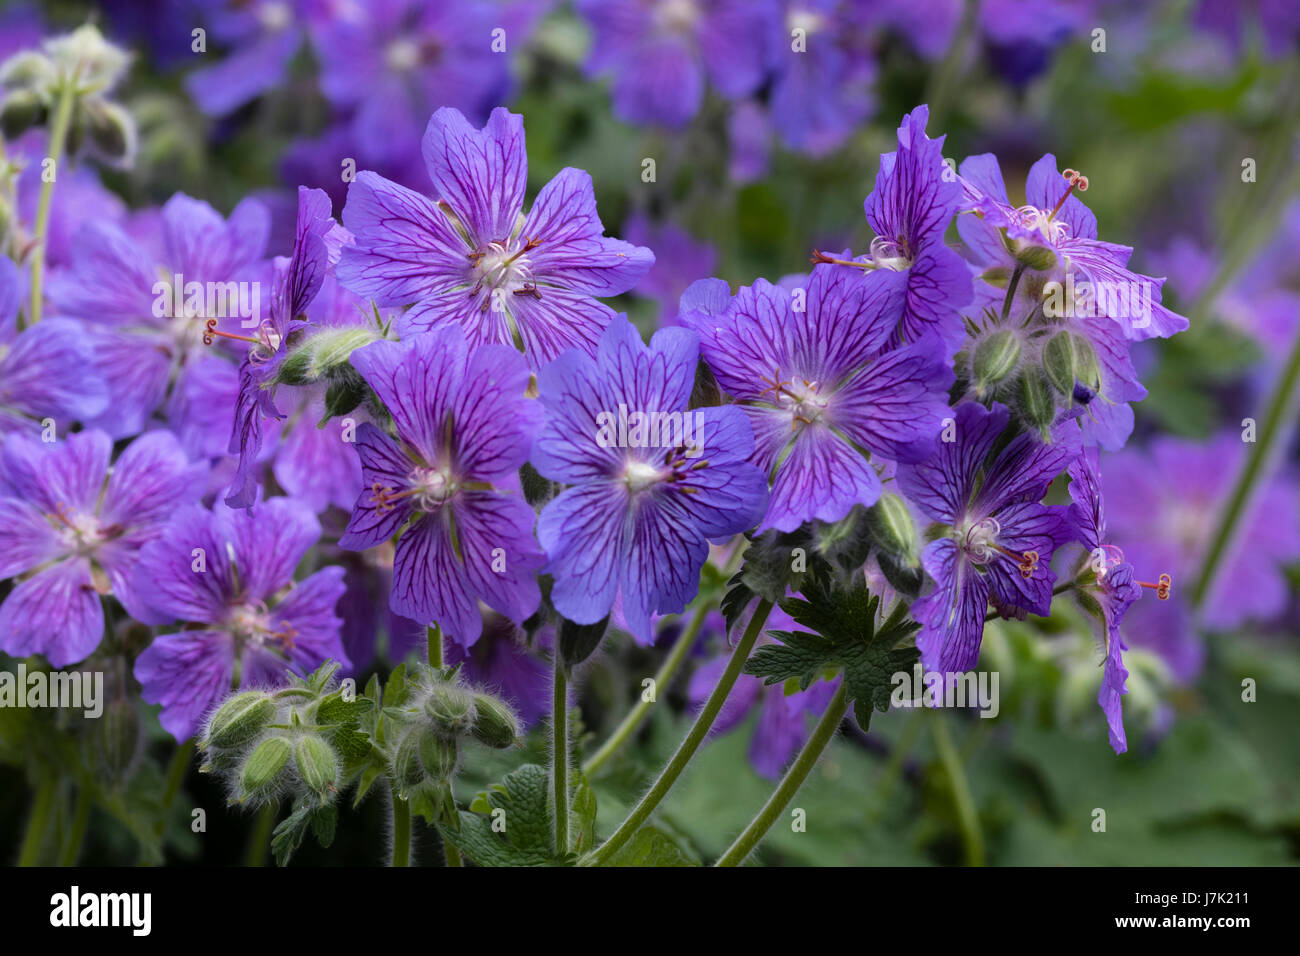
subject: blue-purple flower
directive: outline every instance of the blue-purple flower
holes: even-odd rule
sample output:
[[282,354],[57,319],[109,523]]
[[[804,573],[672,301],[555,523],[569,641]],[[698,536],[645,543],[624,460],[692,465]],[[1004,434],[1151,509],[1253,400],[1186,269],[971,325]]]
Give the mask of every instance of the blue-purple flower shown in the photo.
[[613,103],[615,116],[627,122],[655,124],[678,130],[698,113],[703,100],[707,81],[726,99],[740,98],[757,89],[764,77],[764,52],[769,26],[777,19],[774,4],[764,0],[577,0],[577,10],[592,27],[594,38],[586,69],[592,74],[614,72]]
[[135,238],[115,223],[90,222],[76,235],[69,267],[51,276],[48,297],[61,314],[80,319],[110,392],[110,406],[91,423],[118,439],[139,433],[154,413],[161,410],[191,456],[216,457],[225,453],[238,384],[237,367],[231,358],[204,345],[210,322],[215,330],[239,334],[245,323],[256,328],[262,316],[260,271],[270,226],[267,208],[257,200],[243,200],[226,221],[207,203],[177,193],[162,207],[158,243]]
[[531,534],[535,514],[514,490],[515,473],[528,458],[530,442],[542,410],[525,396],[530,374],[518,352],[496,345],[470,347],[457,329],[444,329],[401,343],[380,341],[353,352],[351,362],[392,415],[397,441],[369,422],[357,427],[356,444],[363,470],[363,489],[339,546],[357,551],[377,545],[397,535],[390,606],[395,613],[423,624],[438,623],[446,634],[468,648],[478,639],[482,625],[479,600],[514,620],[524,620],[536,610],[541,597],[533,573],[544,560]]
[[947,526],[946,533],[926,546],[921,562],[936,587],[913,604],[913,616],[923,624],[916,640],[927,669],[945,673],[971,670],[977,661],[986,613],[991,603],[1003,616],[1048,615],[1055,576],[1049,567],[1054,550],[1068,539],[1070,530],[1060,507],[1040,504],[1048,486],[1080,450],[1066,439],[1043,445],[1032,433],[1021,433],[999,450],[999,442],[1009,422],[1009,409],[997,403],[990,409],[968,402],[955,410],[953,441],[942,441],[928,461],[898,467],[899,490],[928,517]]
[[[1043,306],[1056,316],[1083,314],[1111,319],[1127,340],[1167,337],[1186,329],[1189,321],[1161,304],[1162,280],[1136,273],[1126,268],[1133,248],[1097,239],[1097,218],[1075,195],[1088,187],[1087,178],[1072,170],[1059,173],[1054,155],[1048,153],[1031,166],[1026,183],[1026,205],[1011,205],[996,157],[989,153],[968,157],[960,166],[963,209],[973,213],[958,218],[958,231],[977,265],[1006,279],[1019,263],[1042,275],[1039,281],[1021,283],[1029,308]],[[1056,309],[1043,293],[1062,297]],[[1059,289],[1045,285],[1051,280],[1060,283]]]
[[112,440],[100,430],[74,433],[61,443],[47,444],[20,434],[6,438],[0,458],[0,579],[19,578],[0,608],[0,649],[13,657],[41,653],[57,668],[83,660],[97,648],[105,629],[101,595],[113,594],[135,618],[152,623],[132,574],[141,547],[158,535],[162,525],[178,506],[195,499],[202,490],[205,467],[191,465],[173,435],[158,431],[136,439],[110,467]]
[[305,676],[329,658],[348,664],[340,639],[342,623],[334,609],[344,590],[342,566],[326,567],[295,583],[294,570],[321,535],[319,522],[308,507],[291,499],[273,498],[248,509],[231,509],[219,504],[212,511],[196,505],[182,509],[141,553],[134,572],[136,588],[160,622],[182,622],[183,628],[158,635],[136,661],[134,671],[145,701],[162,705],[161,725],[180,741],[189,737],[212,707],[233,689],[275,686],[284,683],[286,669]]
[[871,245],[870,261],[879,269],[902,271],[906,278],[906,297],[898,324],[899,341],[912,343],[928,332],[936,332],[954,353],[964,337],[959,310],[972,299],[972,285],[968,269],[961,257],[944,243],[944,233],[962,203],[962,188],[941,154],[945,137],[931,139],[925,132],[929,107],[922,104],[905,117],[898,130],[898,150],[881,156],[876,185],[864,204],[867,221],[876,234]]
[[[1121,696],[1127,693],[1126,682],[1129,675],[1122,655],[1129,649],[1120,632],[1120,626],[1129,607],[1141,597],[1142,585],[1136,581],[1133,567],[1124,558],[1123,552],[1109,541],[1095,449],[1086,449],[1069,467],[1071,504],[1067,513],[1074,537],[1088,552],[1089,565],[1095,575],[1095,586],[1087,589],[1103,614],[1106,657],[1098,701],[1108,722],[1110,744],[1117,754],[1126,752],[1127,744],[1123,723]],[[1168,597],[1170,583],[1167,578],[1155,586],[1163,599]]]
[[346,287],[383,305],[415,304],[397,320],[402,337],[439,327],[458,326],[471,343],[504,343],[523,351],[533,369],[573,346],[591,353],[614,312],[594,298],[627,292],[650,268],[654,260],[650,251],[604,236],[589,174],[567,167],[540,191],[527,216],[522,216],[527,166],[522,118],[498,107],[482,130],[474,130],[459,111],[443,107],[432,116],[423,139],[423,156],[437,199],[433,200],[364,170],[350,186],[343,220],[356,239],[344,251],[336,271]]
[[651,640],[651,614],[680,612],[696,593],[709,542],[752,528],[766,505],[766,483],[762,472],[749,462],[755,443],[744,413],[733,407],[688,408],[699,352],[697,336],[682,328],[661,329],[647,347],[627,319],[619,317],[606,329],[595,358],[573,349],[538,372],[539,396],[548,417],[534,444],[531,462],[544,477],[571,485],[544,508],[538,523],[538,537],[548,557],[547,572],[555,577],[550,601],[565,618],[585,625],[603,620],[621,595],[621,612],[632,635],[645,644]]
[[39,431],[45,419],[51,419],[60,430],[75,421],[89,421],[104,411],[108,401],[107,389],[102,379],[95,371],[93,357],[82,329],[76,322],[59,319],[46,319],[38,327],[19,331],[18,315],[26,289],[25,276],[9,258],[0,258],[0,434],[16,430]]
[[225,502],[232,507],[248,507],[256,499],[255,465],[262,446],[263,420],[284,418],[276,406],[270,384],[284,358],[290,334],[306,325],[304,314],[322,288],[331,264],[337,261],[348,234],[333,220],[330,200],[323,191],[299,188],[294,247],[290,259],[276,261],[270,316],[260,324],[239,367],[239,393],[228,451],[239,454],[239,465]]
[[941,343],[933,334],[905,347],[888,350],[904,300],[905,277],[889,269],[861,274],[856,270],[825,264],[815,267],[805,289],[774,286],[763,279],[731,296],[721,279],[695,283],[682,299],[681,324],[699,334],[703,357],[724,390],[735,398],[748,418],[755,437],[753,461],[772,479],[772,493],[761,527],[791,531],[810,519],[837,521],[858,504],[870,506],[880,497],[881,479],[864,451],[891,460],[920,460],[931,454],[949,409],[946,398],[954,378]]

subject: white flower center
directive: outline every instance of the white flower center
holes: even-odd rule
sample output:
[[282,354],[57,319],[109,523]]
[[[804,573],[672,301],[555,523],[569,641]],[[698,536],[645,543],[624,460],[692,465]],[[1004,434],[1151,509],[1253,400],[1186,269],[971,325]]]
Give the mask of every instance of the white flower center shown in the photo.
[[280,2],[270,2],[262,5],[258,11],[258,18],[261,24],[267,31],[274,32],[287,28],[293,21],[293,12],[291,7],[288,3]]
[[664,471],[653,464],[636,459],[627,459],[624,468],[622,478],[631,492],[636,493],[651,487],[664,479]]
[[385,62],[392,72],[408,72],[418,66],[421,60],[421,53],[419,45],[408,37],[400,37],[387,46],[385,53]]

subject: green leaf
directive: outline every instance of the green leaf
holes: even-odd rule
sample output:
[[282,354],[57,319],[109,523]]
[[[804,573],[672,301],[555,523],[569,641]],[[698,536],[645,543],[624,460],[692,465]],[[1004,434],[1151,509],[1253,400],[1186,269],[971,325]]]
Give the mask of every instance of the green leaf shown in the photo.
[[687,855],[685,851],[663,831],[653,826],[645,826],[636,832],[630,840],[603,865],[611,867],[691,867],[700,865],[699,861]]
[[445,826],[438,827],[443,836],[479,866],[533,866],[572,865],[576,858],[572,853],[557,855],[554,848],[553,829],[549,804],[549,774],[547,768],[534,764],[527,764],[508,774],[502,781],[476,796],[469,812],[461,811],[459,831]]
[[806,599],[794,598],[783,601],[780,606],[798,623],[815,632],[768,631],[782,643],[760,647],[747,661],[744,672],[763,678],[768,685],[797,679],[802,690],[827,674],[843,669],[848,698],[854,702],[854,715],[862,729],[867,729],[873,708],[882,712],[888,709],[894,673],[910,670],[920,655],[909,639],[919,625],[907,617],[907,607],[899,602],[885,621],[877,625],[880,598],[869,593],[862,576],[857,576],[849,587],[835,587],[824,576],[816,576],[805,585]]
[[597,813],[597,803],[595,793],[585,777],[581,776],[571,799],[571,810],[575,825],[574,832],[575,852],[581,854],[594,848]]

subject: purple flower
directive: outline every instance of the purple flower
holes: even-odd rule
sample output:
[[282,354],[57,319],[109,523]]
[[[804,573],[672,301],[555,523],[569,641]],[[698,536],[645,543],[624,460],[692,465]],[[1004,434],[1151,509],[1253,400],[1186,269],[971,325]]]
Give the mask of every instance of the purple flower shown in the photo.
[[679,130],[697,114],[704,97],[706,79],[725,99],[738,99],[756,90],[764,78],[763,52],[768,27],[775,19],[775,7],[766,0],[606,0],[577,0],[578,13],[593,27],[593,44],[586,68],[591,75],[614,72],[613,103],[615,116],[626,122],[656,124]]
[[685,329],[661,329],[647,347],[625,317],[610,323],[594,359],[576,349],[561,356],[538,372],[539,393],[548,418],[533,447],[532,463],[544,477],[572,485],[546,506],[538,523],[538,537],[548,556],[547,572],[555,576],[551,602],[564,617],[585,625],[603,620],[621,594],[622,614],[633,636],[643,643],[651,642],[651,614],[680,612],[697,591],[700,570],[708,555],[708,543],[751,528],[767,503],[764,475],[748,461],[753,451],[753,437],[743,412],[731,407],[687,409],[698,360],[698,339]]
[[239,466],[225,502],[232,507],[249,507],[255,499],[257,486],[252,473],[262,445],[263,419],[284,417],[275,405],[269,384],[286,354],[286,347],[290,334],[306,325],[304,314],[321,289],[331,264],[337,261],[343,245],[350,236],[333,220],[330,200],[324,191],[300,188],[294,245],[291,257],[275,263],[276,275],[269,320],[262,322],[239,368],[239,393],[228,451],[239,454]]
[[942,157],[943,136],[933,140],[924,132],[928,121],[928,106],[921,105],[906,116],[898,130],[898,150],[881,156],[876,185],[864,204],[867,221],[877,235],[871,245],[871,259],[877,267],[901,271],[906,277],[906,297],[898,327],[900,341],[913,342],[929,331],[937,332],[953,353],[961,343],[964,331],[958,310],[972,300],[972,287],[969,271],[960,256],[944,243],[944,232],[961,204],[962,189]]
[[770,17],[767,56],[773,79],[770,95],[771,125],[787,148],[813,155],[823,155],[839,147],[867,119],[875,103],[871,92],[876,73],[860,5],[844,0],[784,0],[782,15]]
[[863,450],[890,460],[920,460],[931,454],[948,410],[945,396],[954,379],[941,343],[932,335],[910,346],[882,352],[892,338],[904,295],[905,277],[887,269],[866,274],[825,263],[814,268],[804,296],[762,280],[730,297],[721,279],[695,283],[683,298],[681,323],[699,334],[703,356],[723,389],[736,398],[750,422],[755,438],[753,461],[772,477],[772,493],[761,527],[791,531],[810,519],[837,521],[857,504],[871,506],[880,497],[881,480]]
[[402,337],[438,327],[459,326],[472,343],[504,343],[522,350],[534,369],[571,346],[591,352],[614,313],[594,298],[627,292],[649,269],[655,260],[649,250],[604,237],[589,174],[569,167],[543,187],[526,218],[522,216],[527,164],[522,117],[496,108],[483,131],[474,130],[457,110],[444,108],[433,114],[423,139],[424,158],[438,201],[434,201],[364,170],[351,185],[343,219],[356,238],[344,251],[337,270],[342,285],[385,306],[417,303],[397,320]]
[[[1162,571],[1172,575],[1175,599],[1182,595],[1181,585],[1191,585],[1199,574],[1219,512],[1245,459],[1246,447],[1239,432],[1232,429],[1203,444],[1165,437],[1154,439],[1148,450],[1129,449],[1108,457],[1105,470],[1108,486],[1123,488],[1125,493],[1108,499],[1111,524],[1122,533],[1127,559],[1137,567]],[[1214,630],[1230,630],[1252,620],[1267,621],[1286,611],[1289,592],[1283,566],[1300,556],[1300,518],[1294,478],[1287,473],[1268,476],[1243,514],[1200,611],[1200,623]]]
[[636,288],[636,294],[653,300],[658,308],[658,324],[675,324],[678,305],[683,293],[690,284],[711,274],[716,260],[716,251],[710,243],[696,240],[686,231],[670,223],[653,224],[644,216],[636,215],[628,219],[624,229],[630,243],[654,250],[654,266]]
[[393,416],[397,442],[369,422],[357,428],[356,447],[362,463],[363,489],[339,546],[357,551],[377,545],[398,534],[390,606],[395,613],[423,624],[439,623],[446,634],[468,648],[478,639],[482,626],[478,599],[515,621],[525,619],[537,609],[541,595],[531,572],[544,562],[531,534],[534,514],[520,495],[504,491],[528,456],[529,443],[542,415],[536,404],[523,396],[530,377],[522,358],[512,350],[498,346],[470,347],[456,329],[443,329],[403,344],[380,341],[353,352],[351,362]]
[[[1073,535],[1088,552],[1090,565],[1095,574],[1096,584],[1087,591],[1096,601],[1103,615],[1106,657],[1098,701],[1108,722],[1110,743],[1116,753],[1126,752],[1127,744],[1123,723],[1121,697],[1127,693],[1126,682],[1129,675],[1122,656],[1128,648],[1120,632],[1120,626],[1129,607],[1141,597],[1142,586],[1135,579],[1133,566],[1125,561],[1123,552],[1109,541],[1095,449],[1087,449],[1069,466],[1071,503],[1067,517],[1073,529]],[[1168,598],[1169,588],[1165,585],[1159,592],[1164,598]]]
[[1008,277],[1021,256],[1032,256],[1036,250],[1043,250],[1046,269],[1034,264],[1033,271],[1044,273],[1038,282],[1021,282],[1017,291],[1026,298],[1026,312],[1041,305],[1047,310],[1054,303],[1044,299],[1047,281],[1056,281],[1062,301],[1051,317],[1063,312],[1112,319],[1127,340],[1170,336],[1187,328],[1188,320],[1160,304],[1162,280],[1132,272],[1126,266],[1133,248],[1097,239],[1097,219],[1078,198],[1074,190],[1087,187],[1087,180],[1072,170],[1070,179],[1057,172],[1055,156],[1047,153],[1030,168],[1026,184],[1026,205],[1015,207],[1009,201],[998,162],[990,153],[967,158],[960,167],[964,208],[977,214],[958,217],[958,230],[976,265]]
[[344,590],[342,566],[326,567],[295,583],[294,570],[320,535],[320,525],[308,507],[290,499],[274,498],[247,509],[188,507],[179,512],[156,539],[142,550],[135,570],[136,586],[161,620],[184,622],[184,629],[159,635],[134,663],[145,701],[162,705],[161,724],[179,741],[191,736],[206,713],[232,689],[282,685],[286,668],[304,676],[329,658],[348,664],[339,636],[342,624],[334,609]]
[[203,112],[217,116],[229,114],[283,81],[290,61],[304,40],[304,24],[300,21],[322,6],[315,0],[231,0],[227,3],[207,3],[212,9],[202,24],[218,40],[228,45],[232,52],[213,65],[200,68],[186,78],[187,90]]
[[509,100],[512,83],[508,52],[522,49],[540,9],[538,3],[451,2],[447,0],[371,0],[327,21],[312,32],[321,67],[320,82],[323,94],[336,106],[351,111],[348,140],[355,145],[357,159],[369,167],[384,166],[418,154],[421,125],[437,106],[454,107],[481,124],[491,107]]
[[195,498],[202,489],[204,466],[191,466],[172,434],[157,431],[134,441],[110,468],[112,441],[104,432],[94,430],[72,434],[63,443],[47,444],[18,434],[8,437],[0,454],[0,579],[22,576],[0,607],[0,649],[13,656],[43,653],[55,668],[84,660],[99,645],[105,627],[100,595],[114,594],[134,618],[156,624],[142,605],[142,595],[131,576],[141,547],[159,534],[161,526],[179,505]]
[[94,361],[83,330],[76,322],[48,318],[37,327],[18,331],[18,314],[26,293],[25,276],[9,258],[0,258],[0,434],[19,430],[38,431],[46,418],[52,419],[60,429],[75,421],[92,419],[104,411],[109,400],[103,379],[94,370]]
[[120,225],[91,221],[75,237],[69,267],[50,277],[49,297],[63,315],[80,319],[109,389],[110,407],[92,422],[116,439],[139,433],[154,413],[162,409],[188,452],[194,457],[217,457],[225,453],[230,429],[229,409],[234,406],[238,385],[237,367],[231,356],[204,347],[206,323],[237,335],[245,321],[255,328],[262,315],[260,269],[269,231],[269,213],[259,201],[244,200],[225,221],[209,204],[178,193],[161,208],[159,252],[152,242],[131,237]]
[[955,409],[955,440],[941,442],[933,456],[923,463],[901,465],[898,470],[899,490],[928,517],[948,526],[946,534],[926,546],[921,562],[937,587],[914,603],[912,613],[923,625],[917,641],[926,669],[945,673],[971,670],[977,662],[986,611],[991,603],[1004,616],[1049,613],[1055,576],[1049,568],[1053,550],[1068,539],[1070,528],[1058,507],[1040,504],[1048,486],[1079,451],[1065,439],[1044,445],[1029,433],[1021,433],[998,451],[999,441],[1010,419],[1007,407],[995,403],[991,410],[970,402]]

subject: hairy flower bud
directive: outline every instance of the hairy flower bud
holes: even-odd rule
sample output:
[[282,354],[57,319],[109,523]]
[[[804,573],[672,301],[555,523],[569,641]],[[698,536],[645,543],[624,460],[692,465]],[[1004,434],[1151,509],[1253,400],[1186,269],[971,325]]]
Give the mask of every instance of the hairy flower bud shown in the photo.
[[33,90],[20,89],[6,95],[0,107],[0,131],[7,140],[15,139],[31,128],[40,125],[45,121],[48,111],[43,98]]
[[1058,260],[1056,254],[1052,249],[1041,246],[1026,246],[1015,251],[1015,258],[1018,263],[1033,271],[1046,272],[1056,267]]
[[241,803],[250,797],[262,796],[272,790],[281,772],[286,765],[291,755],[292,749],[288,740],[280,736],[272,736],[259,743],[245,762],[240,772],[239,783],[239,799]]
[[1056,414],[1056,404],[1050,383],[1042,371],[1036,368],[1029,368],[1021,378],[1020,387],[1020,409],[1024,418],[1033,427],[1045,433],[1053,424]]
[[1012,329],[999,329],[981,339],[975,348],[973,358],[973,372],[976,389],[983,395],[989,387],[1002,381],[1015,371],[1022,351],[1020,339]]
[[330,792],[336,789],[340,761],[334,751],[324,739],[314,734],[309,734],[297,739],[294,750],[295,763],[300,776],[307,787],[326,801]]
[[225,702],[213,716],[200,743],[201,749],[232,749],[247,743],[260,734],[275,716],[276,707],[268,695],[260,691],[248,691],[234,695]]
[[868,512],[868,522],[874,538],[880,549],[896,557],[910,559],[916,555],[916,529],[911,513],[902,498],[893,493],[885,492]]
[[425,734],[420,738],[419,745],[420,758],[427,776],[437,781],[446,781],[455,775],[459,757],[459,747],[454,739],[447,739],[434,734]]
[[473,695],[476,717],[472,732],[475,739],[493,748],[502,749],[513,746],[520,732],[519,721],[513,710],[503,701],[486,693],[478,692]]
[[425,713],[440,731],[449,736],[456,736],[469,732],[475,721],[475,699],[465,690],[452,684],[440,682],[434,685],[424,703]]
[[134,121],[129,112],[118,104],[102,100],[90,100],[85,103],[85,116],[90,137],[95,147],[103,157],[113,160],[125,160],[134,153],[136,134]]

